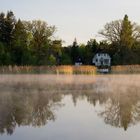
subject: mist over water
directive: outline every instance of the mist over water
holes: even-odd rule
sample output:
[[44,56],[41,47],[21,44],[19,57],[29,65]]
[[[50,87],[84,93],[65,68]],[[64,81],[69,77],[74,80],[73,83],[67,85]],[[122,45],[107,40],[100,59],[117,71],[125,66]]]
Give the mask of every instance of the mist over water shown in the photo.
[[0,75],[0,140],[18,140],[20,136],[20,140],[32,139],[39,140],[37,139],[46,140],[82,140],[89,139],[87,140],[100,139],[131,140],[134,136],[136,140],[138,140],[140,136],[139,132],[140,126],[140,75],[100,75],[96,76],[86,75]]

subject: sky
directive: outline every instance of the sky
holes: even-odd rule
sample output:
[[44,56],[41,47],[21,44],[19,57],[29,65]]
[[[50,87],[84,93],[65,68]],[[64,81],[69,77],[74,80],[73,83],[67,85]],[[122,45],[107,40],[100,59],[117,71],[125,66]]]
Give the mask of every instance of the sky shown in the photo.
[[91,39],[95,39],[100,40],[100,37],[98,33],[103,28],[106,23],[111,21],[114,20],[123,19],[124,15],[126,14],[128,15],[130,20],[136,22],[140,25],[140,0],[0,0],[0,12],[7,12],[8,10],[12,10],[17,18],[19,18],[23,20],[37,20],[37,19],[46,21],[49,25],[54,25],[57,27],[57,31],[55,34],[56,39],[61,39],[65,42],[64,45],[71,45],[75,38],[77,38],[78,43],[86,43],[87,41]]

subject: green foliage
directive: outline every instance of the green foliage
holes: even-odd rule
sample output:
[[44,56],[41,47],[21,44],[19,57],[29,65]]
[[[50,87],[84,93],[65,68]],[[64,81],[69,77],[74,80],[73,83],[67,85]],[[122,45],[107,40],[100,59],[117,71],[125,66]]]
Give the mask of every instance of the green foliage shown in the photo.
[[28,51],[27,48],[28,50],[27,45],[27,37],[28,37],[27,33],[23,24],[19,19],[18,21],[15,25],[15,29],[13,30],[13,34],[11,50],[11,55],[13,64],[22,65],[23,65],[25,61],[24,59],[25,59],[24,57]]
[[0,65],[3,65],[3,63],[5,55],[4,45],[0,42]]
[[110,22],[105,25],[103,30],[99,32],[102,36],[106,38],[106,40],[103,40],[98,43],[95,39],[91,39],[85,44],[78,44],[76,38],[72,45],[64,47],[62,45],[62,40],[53,40],[56,29],[55,26],[50,26],[44,21],[37,20],[31,21],[27,21],[17,20],[13,12],[9,11],[6,13],[0,13],[0,65],[39,65],[37,66],[44,65],[71,65],[80,60],[81,60],[84,65],[92,65],[92,60],[95,54],[99,52],[104,52],[110,54],[112,61],[112,65],[117,65],[140,64],[140,26],[135,23],[132,23],[126,14],[123,20],[118,20]]
[[25,25],[28,31],[29,33],[30,31],[30,37],[32,36],[30,43],[32,47],[32,52],[34,57],[35,55],[36,61],[36,65],[42,65],[46,63],[46,57],[49,56],[48,47],[49,46],[51,45],[50,38],[53,34],[55,30],[55,29],[54,25],[52,28],[52,26],[48,26],[46,22],[38,20],[35,20],[31,22],[26,22]]
[[132,46],[134,42],[134,40],[132,34],[133,33],[132,29],[132,25],[130,21],[129,20],[127,15],[126,14],[122,22],[122,27],[120,35],[120,45],[123,47],[128,47],[128,48],[132,47]]
[[117,53],[113,55],[113,64],[116,65],[120,64],[121,60],[121,58],[119,54]]
[[2,42],[8,44],[6,45],[10,45],[12,38],[12,33],[15,27],[16,20],[14,15],[12,11],[8,11],[6,15],[2,13],[0,15],[0,24],[1,26],[0,31],[1,29],[0,34],[1,34],[0,37],[1,37],[0,40]]
[[[16,20],[16,19],[12,11],[8,11],[7,14],[1,13],[0,14],[0,43],[1,41],[0,48],[0,65],[47,65],[49,56],[55,52],[55,48],[53,51],[53,47],[51,44],[52,40],[51,39],[55,31],[55,27],[53,26],[49,26],[46,22],[38,20],[31,21],[26,21]],[[61,53],[59,50],[59,54]]]
[[61,65],[71,65],[72,63],[71,57],[67,54],[65,53],[63,53],[61,59]]
[[[123,20],[119,20],[113,21],[109,23],[108,23],[103,27],[105,28],[98,33],[100,34],[108,40],[110,44],[109,44],[103,49],[110,54],[113,59],[113,64],[117,65],[122,64],[122,65],[135,64],[140,64],[140,46],[139,48],[140,44],[140,26],[135,23],[131,23],[131,21],[129,21],[129,19],[127,15],[125,15]],[[107,48],[109,49],[106,49]]]
[[71,47],[71,53],[72,63],[75,64],[75,63],[79,57],[79,47],[77,43],[77,40],[75,39],[72,46]]
[[56,58],[57,64],[58,66],[60,63],[60,59],[62,56],[62,41],[60,40],[57,40],[53,41],[50,49],[51,55],[52,53],[55,58]]
[[51,65],[56,65],[56,58],[52,55],[49,56],[48,64]]

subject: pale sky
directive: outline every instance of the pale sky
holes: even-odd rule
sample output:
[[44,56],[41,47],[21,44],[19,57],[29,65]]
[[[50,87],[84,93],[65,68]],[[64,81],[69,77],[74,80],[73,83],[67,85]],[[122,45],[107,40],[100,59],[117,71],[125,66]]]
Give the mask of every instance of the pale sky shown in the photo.
[[140,24],[140,0],[0,0],[0,12],[5,12],[8,10],[12,10],[17,18],[21,18],[23,20],[31,20],[38,19],[45,20],[50,25],[55,25],[57,28],[57,32],[55,36],[59,39],[65,40],[66,44],[72,44],[73,41],[76,36],[78,42],[81,43],[86,43],[90,38],[94,38],[99,39],[98,35],[98,31],[103,28],[104,24],[113,20],[122,19],[126,13],[128,15],[130,20],[134,21]]

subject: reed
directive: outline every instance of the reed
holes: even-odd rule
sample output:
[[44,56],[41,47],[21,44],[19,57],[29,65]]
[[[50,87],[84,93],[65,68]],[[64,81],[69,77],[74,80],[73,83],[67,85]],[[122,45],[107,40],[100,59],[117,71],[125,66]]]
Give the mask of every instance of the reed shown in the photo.
[[0,74],[96,74],[96,67],[92,66],[1,66],[0,69]]
[[[80,74],[93,75],[97,74],[97,68],[93,66],[1,66],[0,69],[0,74]],[[111,74],[140,74],[140,65],[128,65],[124,66],[112,66],[111,69]]]
[[57,73],[60,74],[96,74],[96,67],[92,66],[59,66],[61,67],[57,67]]
[[124,66],[112,66],[111,69],[111,73],[116,74],[140,74],[140,65],[124,65],[126,66],[122,65]]

